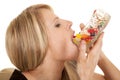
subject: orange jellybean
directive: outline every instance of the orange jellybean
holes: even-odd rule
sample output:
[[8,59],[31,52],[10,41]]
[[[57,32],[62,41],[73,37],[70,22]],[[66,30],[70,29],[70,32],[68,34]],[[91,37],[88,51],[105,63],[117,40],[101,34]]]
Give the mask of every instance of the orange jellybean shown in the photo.
[[90,36],[86,34],[81,34],[81,39],[83,39],[84,40],[89,38]]

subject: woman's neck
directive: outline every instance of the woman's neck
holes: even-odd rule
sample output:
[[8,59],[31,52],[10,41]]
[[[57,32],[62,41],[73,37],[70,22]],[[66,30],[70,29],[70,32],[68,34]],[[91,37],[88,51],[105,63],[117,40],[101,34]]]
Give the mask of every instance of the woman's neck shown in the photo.
[[23,72],[23,73],[28,79],[29,80],[61,80],[62,74],[62,72],[64,68],[64,62],[62,61],[57,61],[50,59],[46,58],[48,59],[44,59],[44,62],[34,70],[32,71],[27,72]]

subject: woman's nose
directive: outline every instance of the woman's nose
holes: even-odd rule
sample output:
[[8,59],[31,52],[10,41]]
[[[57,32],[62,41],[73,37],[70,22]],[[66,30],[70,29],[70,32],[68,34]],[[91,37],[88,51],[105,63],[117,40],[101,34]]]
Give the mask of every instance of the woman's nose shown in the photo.
[[71,21],[67,21],[67,30],[71,29],[72,23]]
[[72,25],[72,21],[68,21],[69,24]]

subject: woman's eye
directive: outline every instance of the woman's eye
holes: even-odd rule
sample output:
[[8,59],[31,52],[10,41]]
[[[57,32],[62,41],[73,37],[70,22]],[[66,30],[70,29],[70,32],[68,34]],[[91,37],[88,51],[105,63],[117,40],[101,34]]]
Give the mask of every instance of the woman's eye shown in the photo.
[[55,27],[60,27],[61,24],[56,24]]

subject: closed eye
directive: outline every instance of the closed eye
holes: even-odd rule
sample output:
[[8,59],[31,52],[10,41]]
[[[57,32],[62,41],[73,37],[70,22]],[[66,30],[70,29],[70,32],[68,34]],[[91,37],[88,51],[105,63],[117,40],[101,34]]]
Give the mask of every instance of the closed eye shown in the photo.
[[56,27],[60,27],[61,23],[60,25],[59,23],[54,26]]

